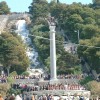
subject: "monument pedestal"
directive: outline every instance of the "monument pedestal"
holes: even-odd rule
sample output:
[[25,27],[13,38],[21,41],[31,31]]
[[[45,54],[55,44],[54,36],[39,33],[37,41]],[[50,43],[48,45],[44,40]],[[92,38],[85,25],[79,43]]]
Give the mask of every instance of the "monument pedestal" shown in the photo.
[[40,78],[39,81],[44,81],[44,79],[42,78]]
[[57,79],[50,79],[49,83],[52,84],[58,84],[59,82],[59,80]]

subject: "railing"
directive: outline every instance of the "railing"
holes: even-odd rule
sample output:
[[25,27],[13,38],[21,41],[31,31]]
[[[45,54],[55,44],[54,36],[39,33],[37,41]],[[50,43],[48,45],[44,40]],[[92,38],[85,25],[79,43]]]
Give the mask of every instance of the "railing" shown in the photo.
[[55,95],[58,96],[56,95],[61,96],[63,95],[68,96],[74,96],[75,94],[79,95],[88,96],[86,97],[90,98],[90,91],[84,90],[44,90],[42,91],[36,91],[28,92],[24,92],[24,94],[30,95],[35,94],[39,95],[48,94]]

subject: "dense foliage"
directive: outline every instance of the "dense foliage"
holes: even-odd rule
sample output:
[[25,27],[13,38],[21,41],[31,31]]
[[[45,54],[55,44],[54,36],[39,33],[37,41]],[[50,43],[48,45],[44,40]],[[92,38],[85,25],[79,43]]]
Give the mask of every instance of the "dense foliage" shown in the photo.
[[[43,0],[38,0],[38,2],[34,2],[36,1],[34,0],[29,8],[30,12],[30,14],[32,14],[31,18],[33,23],[31,23],[32,27],[30,29],[31,34],[35,36],[33,36],[31,37],[34,43],[39,54],[39,58],[43,63],[46,67],[48,71],[50,67],[50,48],[49,33],[49,27],[47,21],[44,19],[47,18],[51,9],[50,9],[48,4],[47,1]],[[65,69],[67,73],[68,72],[66,68],[71,68],[78,64],[78,60],[77,56],[70,54],[67,52],[65,52],[63,45],[63,43],[64,39],[62,35],[58,34],[61,32],[57,31],[59,32],[56,32],[56,50],[57,60],[56,58],[57,62],[57,66],[58,70],[62,70],[60,71],[65,72]],[[54,4],[56,3],[54,2],[53,2]],[[43,5],[44,3],[45,5],[45,6]],[[49,9],[47,9],[48,6]],[[41,6],[41,10],[40,8]],[[46,9],[46,12],[45,10]]]
[[4,68],[8,69],[8,72],[10,68],[10,71],[16,70],[19,74],[20,73],[26,70],[29,65],[29,61],[27,56],[26,55],[25,51],[25,47],[21,42],[20,40],[19,42],[19,39],[11,34],[6,32],[7,33],[2,33],[0,36],[0,62],[4,67]]
[[7,95],[6,94],[10,88],[10,85],[6,83],[2,84],[0,84],[0,95],[1,93],[3,97]]
[[0,2],[0,15],[3,14],[9,14],[10,13],[10,9],[5,1],[1,1],[3,2]]
[[[29,8],[29,13],[32,15],[31,18],[34,23],[32,23],[31,33],[38,36],[42,36],[47,38],[49,37],[48,34],[49,34],[48,30],[48,26],[45,20],[44,20],[51,12],[51,15],[57,19],[58,23],[58,27],[62,30],[64,30],[64,34],[67,35],[67,36],[71,42],[78,43],[78,31],[79,29],[79,36],[80,40],[79,43],[82,45],[78,45],[78,53],[79,57],[82,57],[87,60],[91,68],[97,70],[99,73],[100,71],[100,48],[96,48],[96,47],[100,47],[100,8],[100,4],[99,0],[93,0],[93,4],[85,5],[84,5],[80,3],[75,3],[68,5],[69,4],[57,3],[54,0],[49,3],[45,0],[33,0],[33,1],[30,7]],[[64,52],[63,48],[63,44],[60,44],[59,48],[58,46],[57,48],[57,66],[61,66],[59,67],[62,68],[66,66],[68,67],[70,63],[71,65],[69,66],[73,66],[77,63],[73,63],[75,56],[72,55],[67,53],[68,52]],[[47,40],[39,39],[34,37],[34,42],[39,52],[40,58],[42,58],[42,61],[47,63],[48,65],[49,63],[49,41]],[[60,38],[56,38],[57,40],[64,41]],[[56,37],[58,36],[58,33],[55,34],[57,35]],[[58,52],[59,49],[60,52]],[[94,47],[91,47],[92,46]]]
[[[80,3],[74,3],[70,5],[60,3],[58,4],[52,4],[53,6],[51,7],[53,7],[51,11],[52,16],[56,16],[54,17],[58,19],[58,22],[60,26],[65,32],[65,33],[69,38],[72,42],[77,43],[78,43],[78,32],[74,32],[79,30],[79,35],[80,39],[79,43],[80,41],[81,47],[79,44],[78,49],[78,53],[79,57],[82,57],[87,60],[91,68],[97,70],[99,73],[100,71],[100,58],[99,51],[100,53],[100,48],[96,48],[96,47],[100,47],[100,22],[99,24],[100,16],[100,9],[96,6],[100,7],[99,4],[99,0],[94,0],[93,4],[89,5],[83,5]],[[93,46],[92,48],[90,47]]]
[[90,90],[92,95],[97,96],[99,96],[100,98],[100,91],[99,93],[100,89],[100,83],[96,81],[89,81],[91,82],[87,83],[87,86],[89,90]]

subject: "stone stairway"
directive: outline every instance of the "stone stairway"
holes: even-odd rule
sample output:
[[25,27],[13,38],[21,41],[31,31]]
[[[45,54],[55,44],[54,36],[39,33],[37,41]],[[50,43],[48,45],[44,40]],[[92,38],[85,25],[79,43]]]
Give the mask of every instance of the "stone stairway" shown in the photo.
[[[37,83],[42,86],[43,85],[47,85],[50,81],[51,80],[46,80],[32,79],[15,79],[15,82],[14,83],[20,84],[18,83],[27,84],[27,83],[30,84]],[[79,83],[80,79],[59,79],[57,80],[57,84],[60,83],[58,84],[63,84],[67,83],[68,84],[75,83]]]

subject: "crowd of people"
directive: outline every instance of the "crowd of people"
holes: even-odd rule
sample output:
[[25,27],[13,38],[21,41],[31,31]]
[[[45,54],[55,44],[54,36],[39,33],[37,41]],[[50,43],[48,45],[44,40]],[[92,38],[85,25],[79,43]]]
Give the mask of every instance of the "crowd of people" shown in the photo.
[[[62,90],[66,91],[69,90],[85,90],[85,88],[79,84],[75,82],[71,83],[66,83],[68,82],[63,83],[59,83],[59,82],[55,84],[51,84],[47,82],[48,83],[43,84],[45,83],[41,84],[38,84],[38,80],[42,78],[43,78],[44,82],[46,80],[50,80],[50,75],[40,75],[34,76],[36,75],[29,76],[21,75],[18,75],[14,76],[11,78],[16,80],[19,79],[25,80],[26,79],[33,79],[31,80],[37,79],[35,83],[33,80],[33,83],[15,83],[11,85],[12,88],[16,90],[17,89],[19,89],[27,93],[34,92],[36,92],[41,91],[41,92],[45,90],[51,91],[52,90],[57,90],[55,91]],[[63,97],[56,95],[47,94],[39,95],[33,94],[32,96],[30,95],[24,94],[24,96],[22,95],[12,95],[8,97],[8,96],[4,99],[7,100],[83,100],[85,99],[81,99],[80,96],[77,96],[77,99],[75,99],[75,96],[63,96]],[[67,75],[62,74],[60,75],[59,76],[58,74],[57,79],[79,79],[80,81],[81,77],[82,79],[84,75],[80,75],[66,74]],[[1,75],[0,78],[0,82],[4,83],[7,82],[7,76],[5,75]],[[35,99],[32,99],[33,98]]]
[[9,96],[5,96],[7,97],[3,99],[3,98],[0,94],[0,100],[88,100],[90,99],[81,95],[61,95],[63,96],[57,95],[48,94],[38,95],[33,93],[32,95],[28,95],[16,94],[18,95],[13,94]]
[[21,75],[17,75],[12,77],[14,79],[37,79],[41,78],[41,75],[35,75],[29,76]]
[[0,78],[0,83],[7,83],[7,76],[5,75],[1,75]]
[[68,74],[60,74],[62,75],[58,75],[57,78],[60,79],[81,79],[85,76],[82,74],[78,75]]
[[59,95],[45,94],[38,96],[33,94],[32,98],[34,98],[31,100],[89,100],[87,99],[83,96],[82,96],[76,95],[78,96],[70,95],[71,96],[65,95],[61,96]]
[[[38,79],[43,78],[45,80],[49,80],[50,79],[50,75],[48,74],[46,75],[30,75],[32,76],[19,75],[14,76],[11,78],[18,79]],[[61,74],[56,77],[59,79],[79,79],[83,78],[84,75],[83,74],[79,75],[67,74]]]
[[[43,78],[45,80],[50,80],[50,75],[35,75],[29,76],[21,75],[18,75],[14,76],[11,78],[16,80],[19,79],[37,79],[40,80],[38,79]],[[60,79],[80,79],[85,75],[79,75],[67,74],[68,75],[60,74],[62,75],[58,75],[57,78]],[[7,78],[8,76],[4,74],[5,75],[1,75],[0,78],[0,83],[6,83],[7,82]]]
[[17,89],[21,89],[21,90],[29,92],[34,91],[48,90],[85,90],[85,88],[79,84],[74,83],[70,84],[61,84],[63,83],[59,84],[48,84],[44,85],[40,86],[42,85],[27,84],[22,84],[18,83],[20,84],[12,84],[12,88]]

